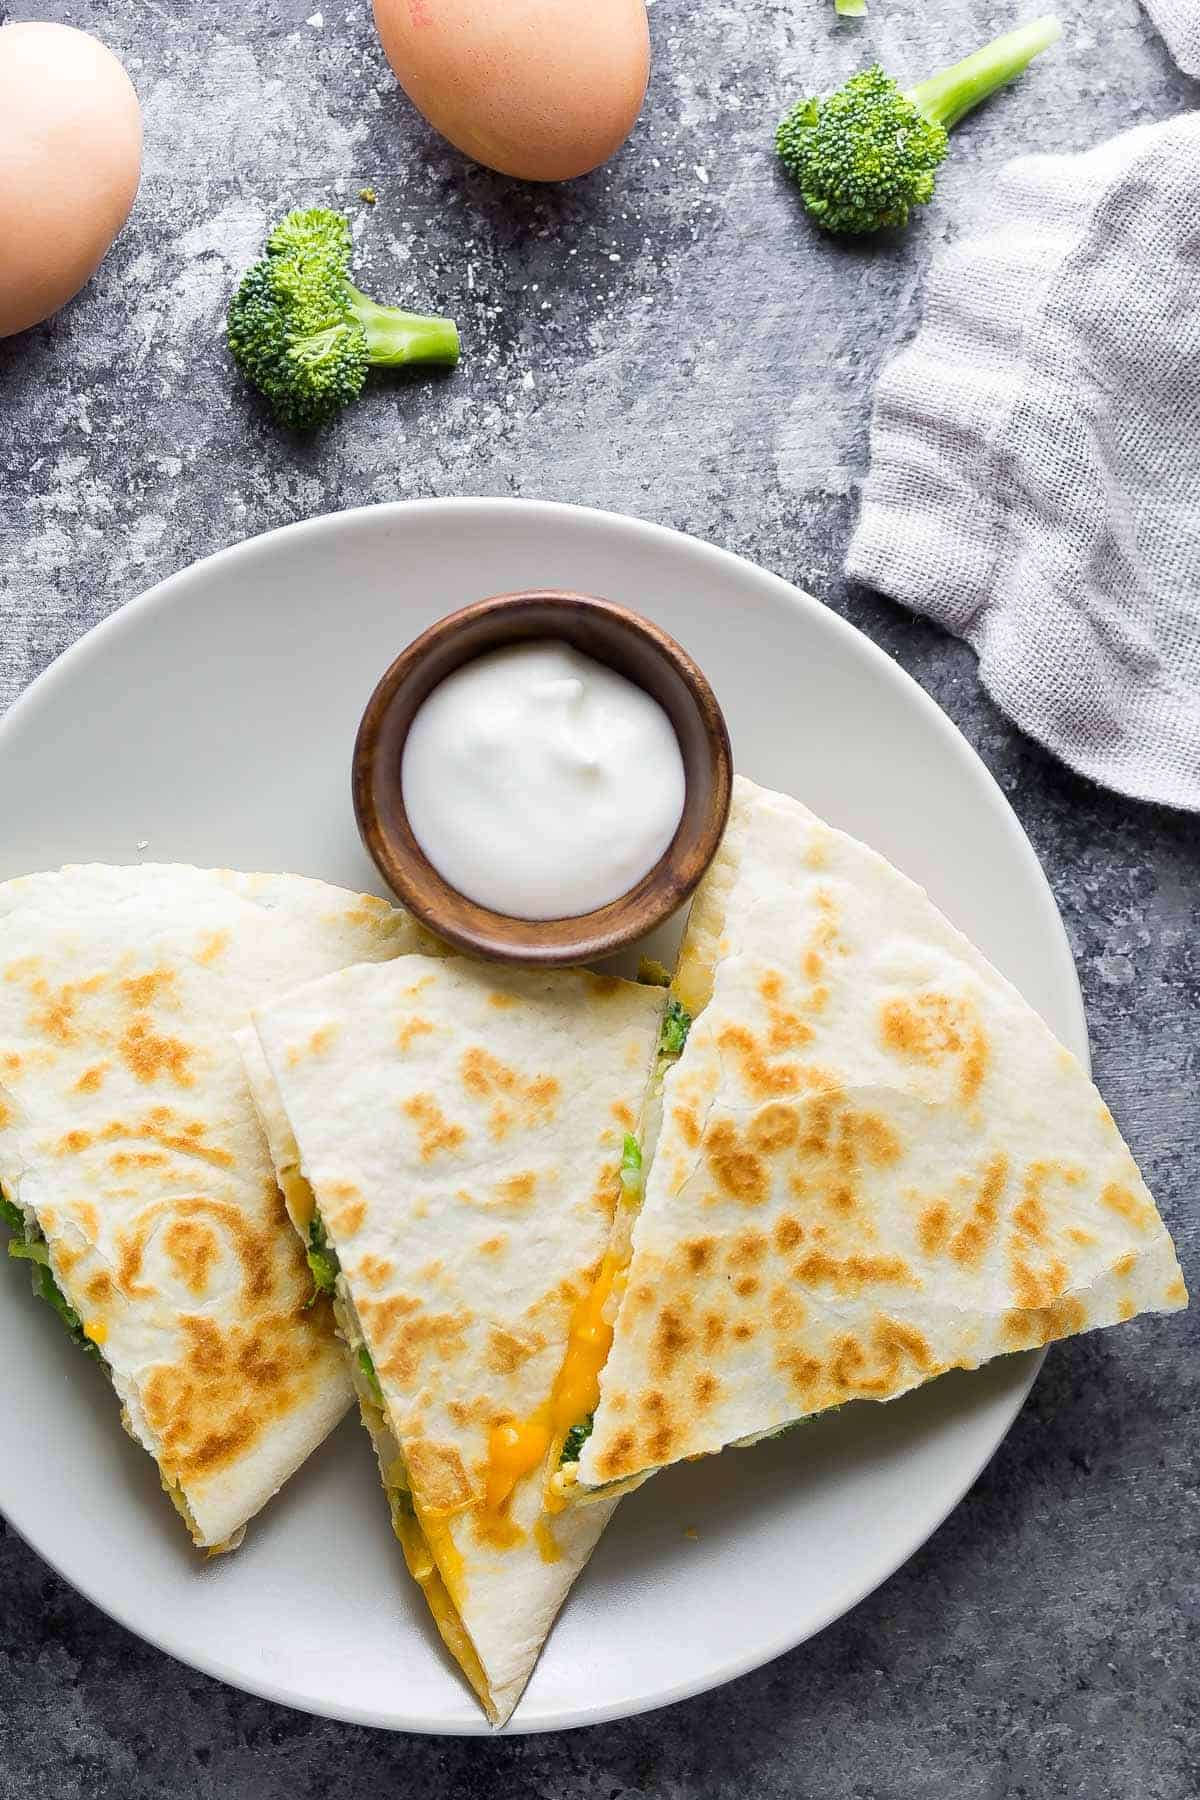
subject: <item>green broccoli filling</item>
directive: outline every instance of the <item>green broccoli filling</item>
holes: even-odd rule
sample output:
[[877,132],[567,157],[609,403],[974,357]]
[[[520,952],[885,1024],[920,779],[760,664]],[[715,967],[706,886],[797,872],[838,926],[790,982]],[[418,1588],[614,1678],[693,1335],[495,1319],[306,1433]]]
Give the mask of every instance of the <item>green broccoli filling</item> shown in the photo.
[[589,1414],[586,1418],[572,1426],[564,1438],[559,1467],[579,1461],[583,1445],[593,1431],[594,1415]]
[[319,1212],[315,1211],[310,1222],[306,1252],[306,1258],[314,1283],[313,1291],[306,1305],[311,1307],[321,1297],[333,1294],[340,1265],[337,1252],[329,1242],[324,1224]]
[[660,1039],[660,1055],[678,1057],[684,1048],[692,1023],[692,1017],[676,998],[670,998],[665,1010]]
[[0,1219],[14,1235],[7,1245],[9,1258],[23,1260],[31,1264],[33,1292],[54,1309],[75,1345],[103,1366],[105,1362],[97,1345],[84,1334],[82,1321],[59,1287],[49,1265],[48,1250],[44,1236],[36,1225],[29,1224],[21,1210],[0,1193]]
[[383,1398],[382,1391],[371,1353],[365,1344],[360,1344],[357,1349],[356,1354],[358,1364],[370,1387],[372,1393],[378,1403],[383,1405]]
[[643,1178],[643,1162],[641,1149],[637,1139],[630,1133],[625,1133],[623,1141],[622,1158],[620,1168],[620,1181],[626,1197],[631,1200],[641,1197]]
[[669,987],[672,979],[670,972],[660,960],[644,956],[640,959],[637,977],[639,983],[645,985]]

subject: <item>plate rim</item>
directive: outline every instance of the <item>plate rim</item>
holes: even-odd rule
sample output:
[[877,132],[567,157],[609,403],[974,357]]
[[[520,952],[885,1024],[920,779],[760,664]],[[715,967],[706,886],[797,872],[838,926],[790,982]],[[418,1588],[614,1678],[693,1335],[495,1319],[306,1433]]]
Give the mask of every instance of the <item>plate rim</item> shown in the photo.
[[[1034,875],[1050,934],[1068,977],[1064,996],[1071,1014],[1070,1045],[1090,1075],[1091,1061],[1086,1010],[1066,927],[1045,870],[1007,795],[972,743],[919,682],[864,631],[810,593],[748,557],[693,534],[634,515],[568,502],[525,497],[460,495],[369,503],[328,511],[237,540],[185,565],[121,604],[69,644],[23,689],[0,719],[0,760],[26,717],[102,643],[136,629],[144,617],[186,600],[188,588],[214,570],[268,555],[277,541],[354,532],[362,521],[400,520],[424,514],[475,513],[546,515],[591,526],[600,524],[647,543],[665,544],[773,587],[779,599],[807,614],[899,686],[958,757],[964,755],[1000,804],[998,812],[1014,849]],[[999,1450],[1025,1402],[1047,1353],[1030,1351],[1027,1376],[1009,1398],[1004,1426],[939,1512],[882,1575],[870,1574],[798,1631],[790,1628],[697,1678],[689,1678],[636,1699],[568,1711],[551,1720],[515,1718],[497,1735],[485,1720],[453,1720],[421,1714],[401,1718],[341,1701],[301,1700],[269,1678],[231,1672],[218,1657],[184,1648],[92,1591],[89,1582],[70,1574],[0,1507],[9,1529],[53,1570],[57,1576],[118,1625],[173,1660],[238,1690],[307,1714],[374,1728],[429,1736],[478,1737],[530,1735],[602,1725],[680,1703],[739,1679],[818,1635],[857,1606],[908,1562],[937,1532]]]

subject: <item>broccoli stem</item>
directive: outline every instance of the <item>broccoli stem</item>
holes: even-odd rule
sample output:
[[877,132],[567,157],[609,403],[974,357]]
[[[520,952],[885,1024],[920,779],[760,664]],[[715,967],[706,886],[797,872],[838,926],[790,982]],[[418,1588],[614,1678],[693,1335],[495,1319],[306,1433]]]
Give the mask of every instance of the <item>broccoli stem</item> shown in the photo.
[[390,366],[413,363],[456,365],[459,359],[459,336],[455,323],[447,318],[420,315],[380,305],[350,286],[351,307],[366,333],[369,363],[378,366]]
[[1062,29],[1057,17],[1045,16],[1002,36],[980,50],[908,91],[908,97],[926,118],[948,130],[997,89],[1018,77],[1036,55],[1060,38]]

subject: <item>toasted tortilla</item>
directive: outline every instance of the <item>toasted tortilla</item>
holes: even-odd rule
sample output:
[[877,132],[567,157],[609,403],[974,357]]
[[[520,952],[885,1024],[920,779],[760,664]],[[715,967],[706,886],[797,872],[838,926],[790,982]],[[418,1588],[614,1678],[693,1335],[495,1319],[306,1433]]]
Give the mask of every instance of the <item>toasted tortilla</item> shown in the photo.
[[[307,1232],[314,1205],[339,1262],[336,1307],[400,1541],[445,1641],[495,1723],[508,1719],[561,1604],[598,1538],[612,1507],[558,1511],[547,1491],[567,1426],[555,1424],[554,1395],[611,1231],[624,1135],[635,1124],[658,1041],[663,991],[580,973],[524,973],[453,959],[406,956],[384,968],[347,969],[253,1015],[259,1043],[246,1054],[295,1222]],[[505,1488],[509,1436],[526,1462]]]
[[727,835],[694,903],[673,992],[695,1021],[647,1125],[653,1154],[633,1240],[593,1429],[577,1466],[578,1483],[601,1491],[855,1399],[889,1400],[943,1372],[1146,1313],[1183,1307],[1188,1296],[1170,1238],[1114,1121],[1086,1073],[1015,990],[934,907],[923,891],[868,848],[822,823],[798,802],[738,780]]
[[250,1007],[350,962],[388,958],[425,940],[413,921],[379,901],[298,877],[145,865],[71,867],[0,884],[0,1185],[106,1367],[130,1433],[151,1455],[196,1544],[210,1550],[232,1548],[244,1526],[335,1425],[352,1396],[327,1304],[308,1307],[313,1285],[283,1207],[232,1033],[248,1022]]

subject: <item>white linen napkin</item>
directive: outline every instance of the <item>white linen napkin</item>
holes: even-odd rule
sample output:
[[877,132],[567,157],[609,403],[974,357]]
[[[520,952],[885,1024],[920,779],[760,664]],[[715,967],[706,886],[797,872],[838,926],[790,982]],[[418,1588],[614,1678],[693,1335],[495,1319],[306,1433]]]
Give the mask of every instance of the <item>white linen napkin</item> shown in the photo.
[[1200,74],[1200,5],[1197,0],[1144,0],[1145,7],[1157,29],[1164,39],[1176,63],[1187,74],[1194,77]]
[[1200,811],[1200,210],[1200,113],[1127,132],[1083,155],[1022,157],[1001,171],[987,228],[944,251],[930,273],[921,330],[884,372],[877,389],[861,517],[848,554],[847,574],[936,619],[976,647],[983,684],[1017,724],[1086,776],[1131,796]]

